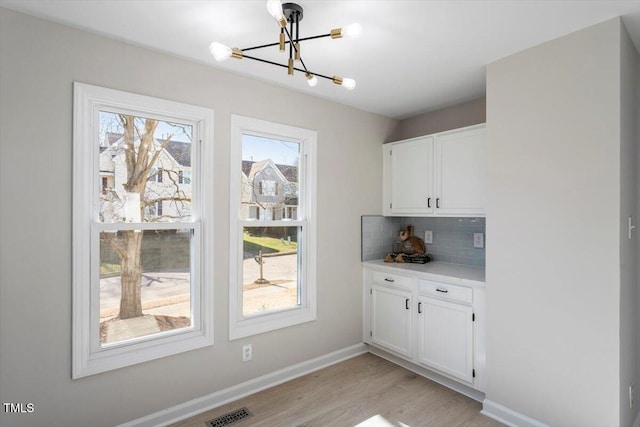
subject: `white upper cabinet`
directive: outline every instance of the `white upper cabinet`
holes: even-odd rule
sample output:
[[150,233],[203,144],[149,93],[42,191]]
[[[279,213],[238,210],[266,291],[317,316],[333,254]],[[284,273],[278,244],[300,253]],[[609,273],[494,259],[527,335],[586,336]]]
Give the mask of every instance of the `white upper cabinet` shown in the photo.
[[484,216],[486,180],[486,128],[484,124],[383,145],[383,213],[388,216],[430,216],[434,215],[451,216]]
[[486,146],[486,129],[483,124],[482,127],[447,133],[437,137],[435,160],[435,186],[437,194],[436,205],[437,214],[474,215],[484,215],[486,180],[487,171]]
[[435,204],[433,197],[434,186],[432,169],[425,165],[433,163],[434,147],[434,137],[424,137],[410,140],[400,143],[386,144],[389,176],[384,179],[390,183],[390,197],[389,208],[394,212],[409,214],[431,212],[432,214]]

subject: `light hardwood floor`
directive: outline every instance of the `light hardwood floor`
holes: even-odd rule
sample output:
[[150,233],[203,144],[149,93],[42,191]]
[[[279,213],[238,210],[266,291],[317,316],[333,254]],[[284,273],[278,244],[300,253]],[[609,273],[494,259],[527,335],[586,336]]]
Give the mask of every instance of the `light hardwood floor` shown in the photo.
[[204,427],[207,421],[245,406],[254,416],[233,424],[233,427],[259,426],[264,427],[352,427],[356,426],[365,427],[475,426],[482,427],[502,426],[502,424],[480,414],[482,404],[372,354],[364,354],[206,412],[172,425],[172,427]]

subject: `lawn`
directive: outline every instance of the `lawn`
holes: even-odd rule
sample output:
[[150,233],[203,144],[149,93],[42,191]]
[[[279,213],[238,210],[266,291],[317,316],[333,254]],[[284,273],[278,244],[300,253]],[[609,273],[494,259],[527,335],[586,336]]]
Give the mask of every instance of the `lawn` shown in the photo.
[[244,253],[252,253],[257,255],[260,250],[262,250],[263,254],[284,253],[291,253],[297,251],[297,242],[290,242],[284,239],[280,239],[271,237],[264,237],[252,236],[247,233],[244,233],[243,240]]
[[[142,242],[142,264],[144,272],[157,271],[181,270],[188,269],[190,264],[191,242],[191,238],[189,233],[163,233],[157,234],[149,233],[145,233]],[[120,274],[120,262],[116,254],[106,240],[100,239],[100,276],[103,277]]]
[[[190,251],[190,242],[188,236],[177,235],[149,236],[144,235],[143,241],[142,262],[144,271],[161,271],[170,269],[189,267]],[[297,249],[297,243],[278,238],[254,236],[244,233],[243,244],[244,258],[250,258],[258,255],[261,250],[263,255],[295,253]],[[101,277],[120,273],[120,267],[117,257],[108,245],[101,244],[101,258],[100,273]]]
[[112,275],[113,274],[120,273],[120,266],[119,264],[111,263],[102,263],[100,266],[100,276]]

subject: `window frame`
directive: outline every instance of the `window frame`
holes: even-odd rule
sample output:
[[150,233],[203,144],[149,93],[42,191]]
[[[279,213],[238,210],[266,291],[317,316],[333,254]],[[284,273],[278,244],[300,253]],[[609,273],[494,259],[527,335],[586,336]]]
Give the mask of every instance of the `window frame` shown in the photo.
[[[72,291],[72,378],[76,379],[208,346],[213,345],[213,265],[206,260],[213,260],[213,110],[207,108],[80,83],[74,82],[73,164]],[[140,223],[99,223],[97,196],[101,182],[99,174],[98,111],[115,111],[137,116],[177,121],[194,126],[192,176],[196,178],[192,188],[191,220],[171,223],[154,222]],[[99,346],[99,249],[99,232],[108,229],[116,230],[179,229],[192,229],[191,258],[191,326],[109,345]]]
[[[316,320],[317,316],[316,268],[317,260],[317,231],[316,227],[317,172],[316,159],[317,131],[232,114],[231,121],[230,181],[230,249],[229,272],[229,338],[233,340],[291,326]],[[267,227],[272,226],[302,227],[301,261],[299,306],[287,309],[270,311],[260,315],[244,316],[242,307],[243,295],[242,291],[243,231],[245,226]],[[242,134],[249,134],[300,143],[298,219],[294,220],[275,220],[241,219],[242,173]]]

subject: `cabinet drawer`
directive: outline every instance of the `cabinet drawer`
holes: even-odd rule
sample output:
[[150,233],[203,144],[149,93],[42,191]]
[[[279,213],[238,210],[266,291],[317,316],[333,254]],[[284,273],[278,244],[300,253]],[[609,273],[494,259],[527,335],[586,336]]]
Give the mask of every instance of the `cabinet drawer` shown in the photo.
[[372,277],[373,283],[383,285],[399,287],[407,289],[410,289],[412,284],[412,279],[408,277],[392,274],[374,271]]
[[460,286],[425,280],[419,280],[420,295],[421,294],[437,297],[443,299],[465,303],[471,305],[473,298],[473,289],[468,287]]

